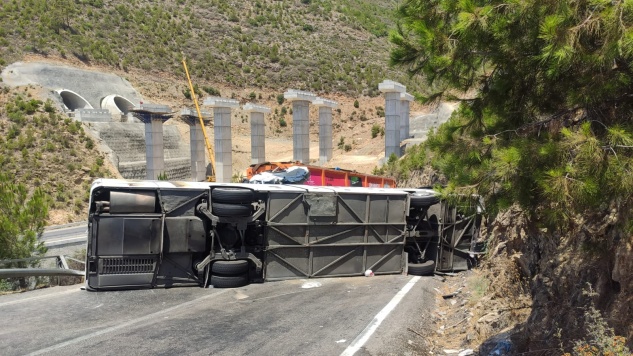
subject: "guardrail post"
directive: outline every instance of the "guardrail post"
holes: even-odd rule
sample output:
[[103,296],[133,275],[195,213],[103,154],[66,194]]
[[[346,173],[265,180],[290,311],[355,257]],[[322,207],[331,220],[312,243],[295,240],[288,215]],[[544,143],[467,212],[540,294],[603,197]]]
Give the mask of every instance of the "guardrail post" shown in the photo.
[[59,257],[58,255],[58,265],[63,269],[69,269],[67,262],[64,255],[60,255]]

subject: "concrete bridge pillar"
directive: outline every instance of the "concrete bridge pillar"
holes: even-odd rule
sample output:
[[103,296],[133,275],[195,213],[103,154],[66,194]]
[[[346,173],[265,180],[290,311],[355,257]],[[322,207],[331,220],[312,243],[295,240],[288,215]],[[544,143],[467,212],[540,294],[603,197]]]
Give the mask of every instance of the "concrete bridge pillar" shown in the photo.
[[310,143],[309,138],[309,105],[316,97],[316,95],[309,92],[299,91],[291,89],[284,93],[284,98],[292,103],[293,117],[293,160],[308,164],[309,162],[309,147]]
[[400,94],[400,142],[410,138],[410,104],[413,100],[413,96],[405,92]]
[[248,103],[242,108],[246,111],[250,113],[251,131],[251,163],[256,164],[265,162],[265,123],[264,116],[271,111],[269,107]]
[[204,105],[213,108],[214,126],[215,174],[217,183],[230,183],[232,178],[232,149],[231,126],[231,114],[232,108],[238,107],[240,103],[236,100],[216,97],[209,97],[204,100]]
[[[206,169],[207,165],[206,154],[206,148],[204,140],[204,136],[202,130],[205,128],[201,125],[196,111],[186,108],[181,111],[181,116],[186,123],[190,126],[190,141],[191,163],[191,176],[192,180],[198,182],[206,180]],[[201,112],[205,126],[211,119],[210,113],[203,111]]]
[[322,98],[318,98],[312,103],[319,108],[319,164],[323,165],[327,162],[332,159],[333,150],[332,131],[332,110],[338,106],[338,103],[334,101]]
[[386,80],[379,84],[379,90],[385,94],[385,158],[389,158],[394,153],[397,157],[401,157],[400,142],[400,94],[406,92],[406,87],[399,83],[390,80]]
[[163,123],[171,118],[173,115],[169,106],[153,104],[145,104],[141,103],[137,109],[130,110],[135,117],[145,124],[146,160],[146,179],[151,180],[157,180],[161,174],[165,174],[164,152],[163,133]]

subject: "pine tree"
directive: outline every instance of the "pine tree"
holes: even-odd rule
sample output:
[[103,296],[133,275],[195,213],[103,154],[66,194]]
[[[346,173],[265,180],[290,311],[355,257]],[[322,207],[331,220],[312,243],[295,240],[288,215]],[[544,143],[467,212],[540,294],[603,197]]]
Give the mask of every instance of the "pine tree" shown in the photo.
[[49,204],[47,196],[42,189],[36,188],[31,195],[24,184],[13,182],[5,173],[0,173],[0,259],[15,259],[29,257],[33,255],[43,255],[47,250],[40,238],[45,227]]
[[[630,206],[633,193],[633,132],[631,128],[633,83],[633,7],[630,3],[595,0],[561,1],[510,0],[506,1],[444,0],[407,0],[398,8],[399,24],[390,38],[395,47],[391,53],[391,64],[406,67],[411,75],[426,81],[430,88],[425,100],[459,100],[461,105],[448,122],[430,136],[423,149],[416,152],[450,179],[448,191],[484,194],[493,211],[518,203],[544,220],[561,223],[570,214],[601,206],[616,199],[620,207]],[[414,152],[408,159],[419,160]]]

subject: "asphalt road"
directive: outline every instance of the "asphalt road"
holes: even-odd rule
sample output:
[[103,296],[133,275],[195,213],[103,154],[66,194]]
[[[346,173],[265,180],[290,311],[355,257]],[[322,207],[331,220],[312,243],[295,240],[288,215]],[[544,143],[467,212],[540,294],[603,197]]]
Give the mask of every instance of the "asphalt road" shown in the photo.
[[67,245],[86,243],[87,237],[87,223],[77,223],[75,224],[61,225],[48,227],[44,232],[41,238],[47,247]]
[[440,283],[431,277],[415,277],[399,275],[337,278],[268,282],[235,289],[216,289],[184,288],[99,292],[83,291],[79,286],[59,287],[0,297],[0,314],[4,322],[0,332],[0,349],[3,355],[42,354],[60,355],[79,354],[132,355],[160,354],[213,355],[356,355],[409,354],[425,341],[408,330],[412,327],[420,331],[420,320],[424,320],[433,308],[435,298],[433,288]]
[[438,128],[438,127],[449,119],[456,107],[456,105],[448,103],[442,102],[430,113],[411,118],[410,123],[410,135],[417,139],[426,139],[429,130]]

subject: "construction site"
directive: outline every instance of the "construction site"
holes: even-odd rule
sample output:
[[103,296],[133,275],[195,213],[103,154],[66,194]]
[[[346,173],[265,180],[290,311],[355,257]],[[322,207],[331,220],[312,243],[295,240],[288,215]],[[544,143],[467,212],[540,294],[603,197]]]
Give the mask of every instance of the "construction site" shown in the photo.
[[[418,110],[413,117],[408,109],[413,98],[402,85],[387,80],[382,84],[384,113],[384,142],[378,146],[367,137],[354,137],[359,128],[352,126],[346,131],[340,111],[341,105],[333,100],[318,97],[312,93],[289,89],[283,95],[290,108],[291,136],[285,141],[277,128],[270,124],[271,107],[259,103],[220,97],[205,97],[200,102],[201,115],[214,153],[209,157],[197,112],[192,101],[189,106],[173,107],[167,104],[149,102],[125,79],[113,74],[42,62],[18,63],[5,67],[2,73],[3,83],[12,86],[32,85],[40,88],[41,100],[51,99],[58,108],[72,118],[81,122],[100,142],[100,147],[124,179],[156,179],[161,174],[172,180],[204,181],[211,172],[209,167],[210,160],[216,160],[216,182],[230,182],[233,176],[243,176],[249,165],[270,161],[277,162],[290,161],[368,173],[392,154],[402,155],[407,144],[420,142],[429,130],[447,119],[451,112],[445,104],[429,114]],[[334,155],[336,145],[345,134],[353,150]]]

